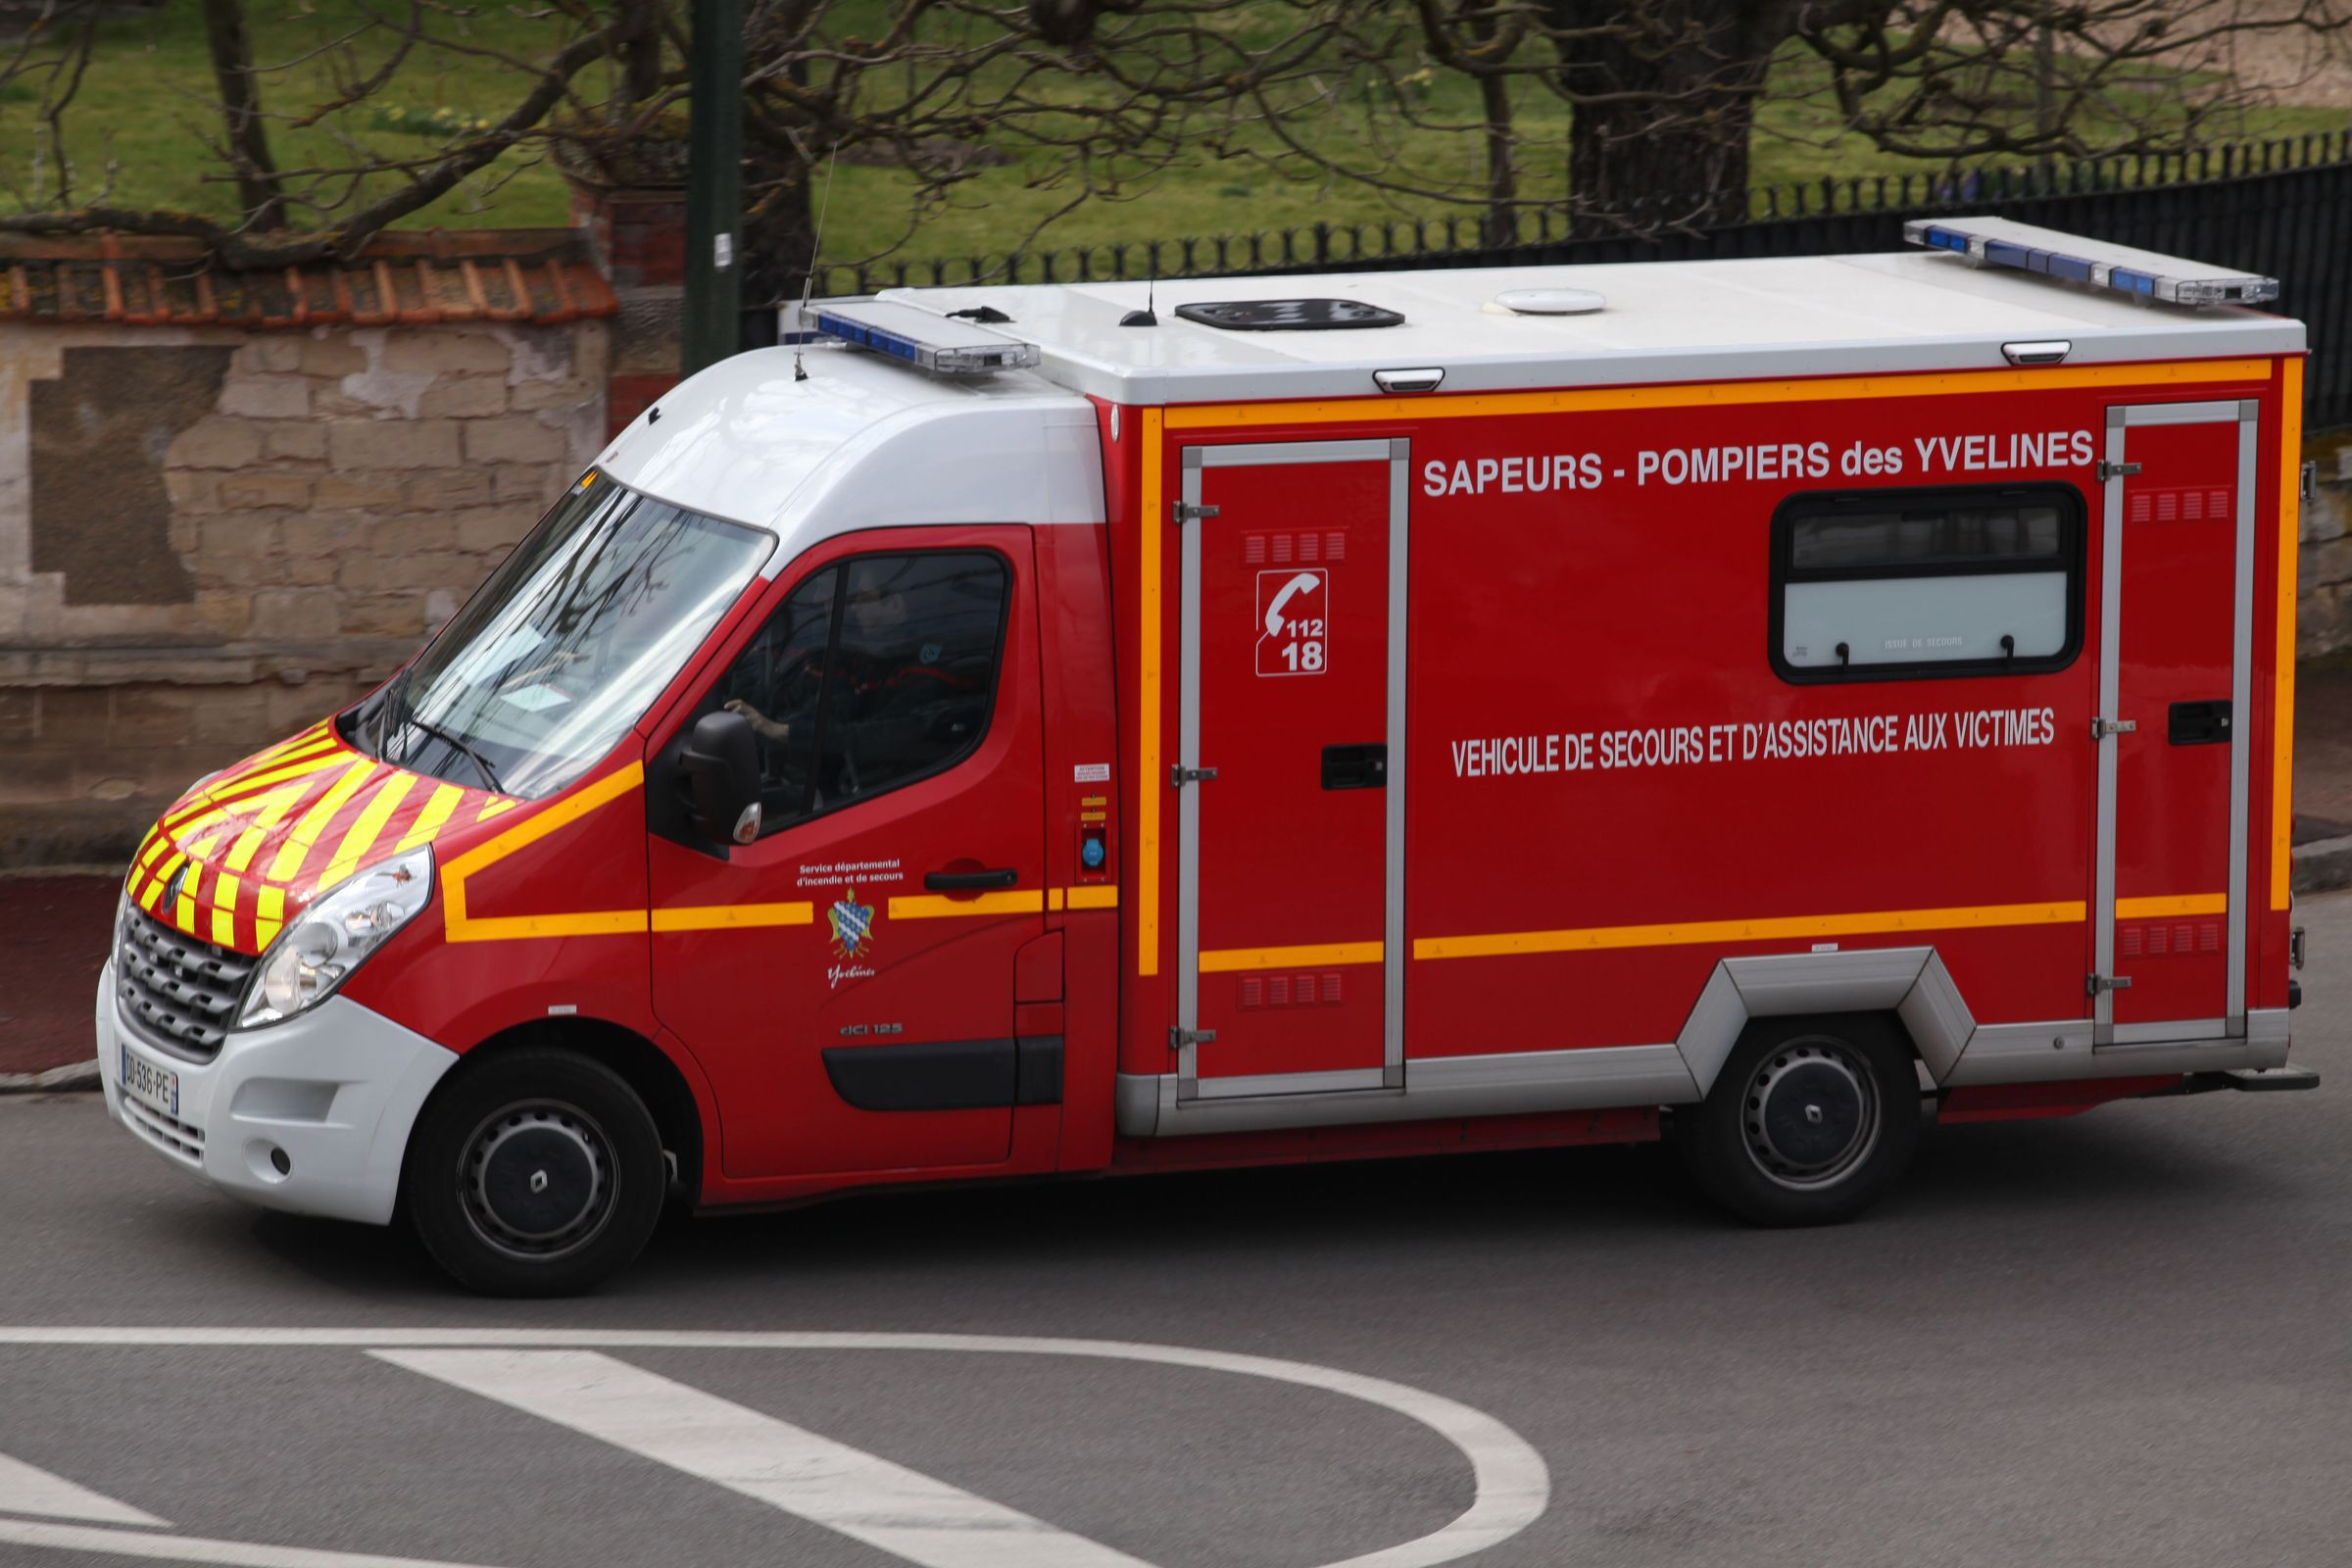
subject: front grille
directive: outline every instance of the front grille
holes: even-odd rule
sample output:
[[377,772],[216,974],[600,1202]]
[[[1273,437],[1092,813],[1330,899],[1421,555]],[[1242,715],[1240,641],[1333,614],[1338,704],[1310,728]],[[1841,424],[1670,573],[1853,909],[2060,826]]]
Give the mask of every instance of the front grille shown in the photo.
[[134,911],[126,924],[117,955],[117,990],[122,1013],[144,1041],[191,1060],[209,1061],[218,1054],[250,975],[259,959],[181,934],[146,913]]
[[204,1132],[192,1124],[175,1119],[124,1094],[118,1100],[129,1126],[156,1147],[191,1164],[201,1166],[204,1144]]

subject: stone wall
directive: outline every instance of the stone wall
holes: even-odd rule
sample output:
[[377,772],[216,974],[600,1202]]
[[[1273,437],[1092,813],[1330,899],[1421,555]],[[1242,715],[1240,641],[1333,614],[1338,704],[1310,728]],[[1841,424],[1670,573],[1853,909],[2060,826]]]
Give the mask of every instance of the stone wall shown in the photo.
[[559,324],[337,326],[286,329],[0,323],[0,865],[115,859],[186,782],[351,701],[407,657],[451,612],[599,448],[605,435],[609,323],[587,318]]
[[2305,457],[2316,464],[2318,484],[2315,499],[2303,503],[2300,526],[2298,655],[2305,660],[2352,646],[2352,430],[2316,435],[2306,442]]

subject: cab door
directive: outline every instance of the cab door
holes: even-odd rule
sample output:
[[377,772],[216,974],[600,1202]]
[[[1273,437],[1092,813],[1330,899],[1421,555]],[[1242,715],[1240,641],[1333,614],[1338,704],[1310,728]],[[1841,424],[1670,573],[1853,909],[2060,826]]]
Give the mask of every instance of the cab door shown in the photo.
[[2097,1043],[2104,1045],[2222,1038],[2244,1032],[2249,735],[2246,726],[2251,669],[2255,404],[2231,401],[2135,406],[2108,411],[2099,761],[2100,830],[2093,989]]
[[[652,990],[656,1013],[703,1066],[717,1100],[725,1173],[737,1178],[1002,1164],[1007,1157],[1022,1056],[1014,1033],[1015,955],[1044,932],[1041,691],[1033,552],[1025,527],[884,530],[831,541],[785,569],[766,612],[722,658],[708,688],[674,714],[649,768]],[[760,753],[762,821],[755,843],[715,846],[686,818],[673,762],[697,717],[729,705],[753,722]],[[1031,1103],[1059,1085],[1028,1084]]]
[[1181,710],[1178,1016],[1179,1099],[1402,1089],[1403,689],[1406,442],[1382,440],[1191,447],[1183,450]]

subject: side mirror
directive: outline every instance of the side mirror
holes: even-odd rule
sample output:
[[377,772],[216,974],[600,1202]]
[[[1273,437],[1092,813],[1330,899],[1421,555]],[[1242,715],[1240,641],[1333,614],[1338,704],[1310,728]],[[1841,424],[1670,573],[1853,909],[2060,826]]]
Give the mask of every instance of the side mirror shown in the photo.
[[760,825],[760,771],[755,732],[742,714],[720,709],[698,718],[678,760],[695,824],[711,839],[720,843],[748,844],[757,839]]

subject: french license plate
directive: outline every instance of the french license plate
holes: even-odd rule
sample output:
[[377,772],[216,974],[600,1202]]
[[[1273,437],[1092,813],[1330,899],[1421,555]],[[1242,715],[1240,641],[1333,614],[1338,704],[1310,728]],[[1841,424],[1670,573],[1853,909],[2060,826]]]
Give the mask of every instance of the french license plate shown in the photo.
[[178,1119],[180,1095],[178,1074],[154,1065],[131,1052],[126,1044],[120,1048],[120,1085],[123,1092],[174,1120]]

